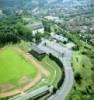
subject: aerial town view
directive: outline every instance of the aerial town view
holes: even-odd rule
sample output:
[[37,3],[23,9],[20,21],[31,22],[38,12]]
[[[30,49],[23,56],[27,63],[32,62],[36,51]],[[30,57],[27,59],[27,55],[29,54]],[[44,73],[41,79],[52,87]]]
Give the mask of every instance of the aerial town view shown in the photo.
[[0,100],[94,100],[94,0],[0,0]]

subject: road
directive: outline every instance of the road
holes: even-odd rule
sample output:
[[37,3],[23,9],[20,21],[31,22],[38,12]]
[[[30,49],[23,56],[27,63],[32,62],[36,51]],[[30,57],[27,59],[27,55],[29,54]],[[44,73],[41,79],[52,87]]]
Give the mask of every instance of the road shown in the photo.
[[55,51],[57,50],[54,50],[56,47],[52,49],[43,45],[43,42],[40,46],[39,44],[40,49],[44,50],[47,54],[51,53],[51,54],[59,59],[63,64],[65,75],[64,83],[62,85],[59,90],[57,90],[56,94],[52,95],[49,99],[48,97],[48,100],[65,100],[66,97],[70,91],[73,85],[74,76],[73,73],[71,65],[71,60],[72,50],[64,47],[60,47],[59,46],[58,51],[59,51],[59,47],[60,49],[60,51],[63,50],[64,54],[62,57],[61,54],[58,54],[60,53]]
[[[66,53],[64,57],[65,58],[59,58],[60,60],[63,64],[64,68],[65,76],[64,82],[60,89],[58,90],[54,96],[49,98],[48,100],[65,100],[66,97],[70,91],[72,87],[73,83],[73,78],[74,78],[72,69],[70,65],[71,65],[70,62],[70,61],[69,57],[67,57]],[[70,52],[69,56],[71,54],[71,52],[69,51],[66,52],[69,53]]]

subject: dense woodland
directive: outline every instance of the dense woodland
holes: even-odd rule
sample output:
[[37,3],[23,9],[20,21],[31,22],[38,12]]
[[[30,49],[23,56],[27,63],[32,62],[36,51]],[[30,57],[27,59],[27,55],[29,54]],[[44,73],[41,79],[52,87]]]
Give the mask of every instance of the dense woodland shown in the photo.
[[24,26],[24,24],[20,16],[10,16],[5,18],[4,18],[0,20],[0,45],[3,45],[10,42],[15,43],[19,42],[21,39],[30,40],[32,40],[32,31]]

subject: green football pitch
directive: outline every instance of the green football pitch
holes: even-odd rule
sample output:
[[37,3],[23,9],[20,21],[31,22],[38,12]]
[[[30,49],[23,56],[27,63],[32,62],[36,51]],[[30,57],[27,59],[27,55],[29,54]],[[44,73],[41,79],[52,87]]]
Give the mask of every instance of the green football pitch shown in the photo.
[[36,75],[37,71],[34,65],[31,64],[26,61],[21,55],[22,54],[20,54],[12,48],[10,47],[6,47],[0,50],[0,84],[17,84],[18,80],[25,76],[30,78],[33,79]]

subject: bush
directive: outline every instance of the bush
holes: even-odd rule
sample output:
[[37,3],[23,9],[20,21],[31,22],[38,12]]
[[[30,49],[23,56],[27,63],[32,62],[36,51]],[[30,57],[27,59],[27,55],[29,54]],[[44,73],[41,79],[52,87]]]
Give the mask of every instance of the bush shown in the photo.
[[75,78],[76,82],[80,84],[81,82],[82,77],[81,76],[79,72],[76,72],[75,74]]
[[0,34],[0,45],[4,45],[8,43],[13,43],[14,44],[20,41],[19,37],[14,34]]

